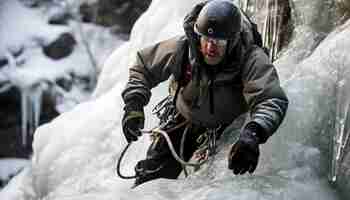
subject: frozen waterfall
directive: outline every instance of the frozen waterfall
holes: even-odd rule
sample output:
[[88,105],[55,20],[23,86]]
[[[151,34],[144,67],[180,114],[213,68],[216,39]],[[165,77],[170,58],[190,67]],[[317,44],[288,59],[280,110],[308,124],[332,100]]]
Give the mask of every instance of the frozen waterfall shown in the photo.
[[[130,41],[118,48],[106,61],[93,99],[79,105],[69,112],[63,113],[52,122],[37,129],[33,146],[34,152],[31,167],[21,173],[0,194],[0,199],[37,199],[50,200],[67,199],[71,200],[104,199],[122,200],[126,199],[175,200],[209,199],[252,200],[291,200],[298,199],[321,200],[335,200],[340,198],[328,182],[328,175],[330,171],[332,154],[330,150],[335,132],[336,116],[343,112],[337,105],[347,104],[346,98],[337,98],[338,95],[344,95],[347,88],[346,67],[350,62],[344,55],[350,50],[349,23],[343,26],[326,37],[316,49],[312,49],[310,42],[316,42],[317,35],[312,32],[307,20],[297,25],[296,36],[283,57],[274,62],[281,76],[282,85],[285,89],[290,100],[290,107],[285,120],[281,127],[267,143],[261,146],[260,162],[254,175],[235,176],[227,168],[227,154],[238,130],[234,128],[225,131],[224,138],[220,142],[219,153],[199,171],[191,174],[188,178],[181,178],[177,180],[156,180],[131,190],[132,180],[122,180],[114,175],[114,162],[126,144],[120,125],[123,104],[120,94],[127,80],[128,65],[134,57],[137,49],[177,34],[182,34],[182,18],[198,0],[154,0],[146,13],[138,20],[133,29]],[[122,169],[125,174],[132,174],[136,161],[143,158],[150,139],[145,136],[133,145],[127,154]],[[150,113],[152,106],[166,95],[166,83],[151,91],[153,95],[151,102],[146,108],[146,129],[155,126],[157,121]]]

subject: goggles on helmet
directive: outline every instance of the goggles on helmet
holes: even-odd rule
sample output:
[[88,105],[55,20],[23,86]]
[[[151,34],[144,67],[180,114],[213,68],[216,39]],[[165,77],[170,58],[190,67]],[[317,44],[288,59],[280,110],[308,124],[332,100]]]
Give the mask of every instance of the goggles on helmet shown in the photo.
[[206,42],[210,42],[218,46],[222,46],[222,47],[227,45],[228,41],[229,40],[223,39],[219,39],[210,37],[203,35],[201,35],[201,38]]

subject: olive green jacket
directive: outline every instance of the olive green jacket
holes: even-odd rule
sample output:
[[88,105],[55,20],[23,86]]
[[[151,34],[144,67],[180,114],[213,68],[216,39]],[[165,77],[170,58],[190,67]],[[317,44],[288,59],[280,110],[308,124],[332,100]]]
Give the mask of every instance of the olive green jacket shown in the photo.
[[161,42],[137,52],[137,58],[135,63],[130,67],[129,80],[122,94],[124,101],[136,100],[143,105],[147,104],[151,96],[151,89],[155,87],[160,83],[166,80],[171,76],[176,80],[181,79],[185,66],[190,64],[192,68],[192,80],[188,83],[182,86],[176,101],[177,108],[185,117],[190,119],[192,123],[207,127],[216,127],[219,125],[228,125],[241,114],[248,112],[249,120],[258,123],[264,130],[266,138],[274,133],[281,123],[285,115],[288,105],[288,100],[280,84],[277,72],[265,53],[260,47],[250,44],[242,37],[238,45],[228,51],[226,59],[218,66],[211,67],[204,64],[198,51],[198,43],[191,29],[194,20],[193,16],[187,17],[184,25],[186,36],[178,36]]

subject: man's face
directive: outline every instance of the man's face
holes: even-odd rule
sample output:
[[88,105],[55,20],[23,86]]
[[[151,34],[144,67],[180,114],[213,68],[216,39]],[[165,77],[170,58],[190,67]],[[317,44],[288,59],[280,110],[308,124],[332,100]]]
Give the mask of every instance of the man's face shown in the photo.
[[227,46],[227,40],[224,40],[216,39],[204,36],[201,36],[200,39],[200,50],[204,58],[205,63],[209,65],[215,65],[221,62],[223,59],[224,58]]

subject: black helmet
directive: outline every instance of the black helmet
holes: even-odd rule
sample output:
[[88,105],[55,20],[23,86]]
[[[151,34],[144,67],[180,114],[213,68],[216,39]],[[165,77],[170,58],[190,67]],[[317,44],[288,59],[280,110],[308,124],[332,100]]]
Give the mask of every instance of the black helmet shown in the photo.
[[239,10],[231,1],[227,0],[212,0],[207,3],[202,9],[199,14],[194,26],[194,30],[197,34],[220,39],[225,39],[230,40],[235,38],[241,29],[241,23],[242,19],[241,14]]

